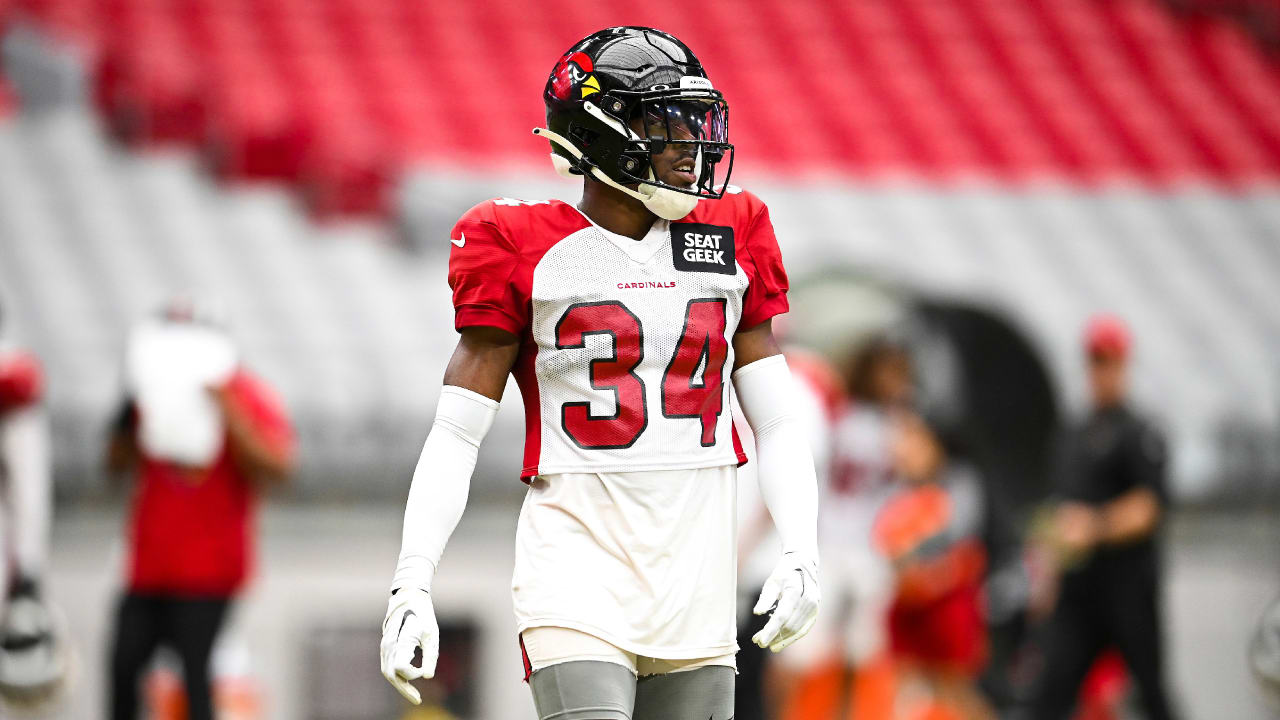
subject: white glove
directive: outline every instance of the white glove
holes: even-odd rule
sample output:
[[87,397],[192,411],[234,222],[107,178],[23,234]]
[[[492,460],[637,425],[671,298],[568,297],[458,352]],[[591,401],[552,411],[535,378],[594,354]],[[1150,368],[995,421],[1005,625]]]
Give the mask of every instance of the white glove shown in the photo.
[[804,558],[799,553],[786,553],[764,584],[760,597],[753,610],[755,615],[771,614],[769,621],[751,640],[760,647],[778,652],[804,636],[816,622],[821,595],[817,579],[817,566],[815,562]]
[[[439,651],[439,630],[432,603],[428,591],[415,588],[402,588],[391,596],[384,624],[380,649],[382,674],[400,694],[416,705],[421,702],[419,691],[409,682],[414,679],[434,677]],[[421,661],[419,666],[412,665],[416,651],[421,648]]]

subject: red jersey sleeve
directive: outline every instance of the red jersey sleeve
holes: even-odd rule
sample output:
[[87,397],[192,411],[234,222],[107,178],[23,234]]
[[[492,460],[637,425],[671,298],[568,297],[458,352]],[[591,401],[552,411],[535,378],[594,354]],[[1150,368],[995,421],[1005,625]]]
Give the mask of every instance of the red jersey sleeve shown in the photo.
[[779,314],[785,313],[789,307],[787,298],[788,280],[783,264],[781,254],[767,208],[763,203],[751,197],[758,206],[746,230],[742,254],[748,262],[742,263],[748,276],[749,284],[744,297],[743,314],[739,327],[746,328],[753,327]]
[[43,393],[43,375],[38,361],[34,356],[24,352],[0,353],[0,412],[27,406],[39,402]]
[[491,203],[487,202],[473,208],[461,218],[452,231],[448,281],[452,290],[455,313],[455,327],[458,331],[471,326],[487,326],[496,327],[518,335],[528,323],[528,303],[518,290],[515,279],[521,260],[520,251],[498,226]]
[[296,436],[283,402],[275,392],[262,380],[241,368],[235,372],[227,383],[227,390],[231,401],[246,411],[260,439],[272,449],[292,457],[296,449]]

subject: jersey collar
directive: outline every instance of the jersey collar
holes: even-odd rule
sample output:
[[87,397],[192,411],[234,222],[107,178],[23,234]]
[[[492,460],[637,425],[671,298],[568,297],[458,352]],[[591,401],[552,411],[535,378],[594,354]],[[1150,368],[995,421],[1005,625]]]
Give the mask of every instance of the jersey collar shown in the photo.
[[653,258],[655,254],[669,242],[670,221],[658,218],[644,237],[638,240],[608,230],[600,226],[578,208],[574,207],[575,211],[582,215],[593,227],[635,262],[643,265]]

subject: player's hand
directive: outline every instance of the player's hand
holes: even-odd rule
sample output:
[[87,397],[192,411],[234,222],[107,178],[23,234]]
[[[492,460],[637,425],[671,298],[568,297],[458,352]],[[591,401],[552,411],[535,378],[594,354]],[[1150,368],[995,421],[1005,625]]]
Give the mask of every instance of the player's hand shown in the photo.
[[[381,670],[383,675],[399,693],[415,705],[421,702],[419,691],[409,682],[414,679],[434,677],[439,651],[439,631],[432,602],[427,591],[416,588],[401,588],[391,596],[383,626],[381,645]],[[414,666],[415,651],[421,648],[420,664]]]
[[764,584],[762,592],[753,610],[755,615],[771,614],[765,626],[751,638],[758,646],[778,652],[805,635],[816,621],[820,599],[816,562],[795,553],[786,553]]

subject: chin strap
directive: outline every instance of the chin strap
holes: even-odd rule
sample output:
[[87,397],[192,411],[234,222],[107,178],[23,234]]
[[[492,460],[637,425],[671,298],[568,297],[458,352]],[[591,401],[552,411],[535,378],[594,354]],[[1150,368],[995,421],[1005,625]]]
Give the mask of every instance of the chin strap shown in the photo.
[[[561,135],[545,128],[533,128],[533,134],[545,138],[563,149],[578,161],[578,169],[587,166],[592,177],[640,201],[653,213],[666,220],[672,221],[681,219],[690,213],[699,201],[698,197],[650,185],[640,184],[640,191],[629,188],[611,178],[598,167],[593,164],[583,162],[583,154],[579,149]],[[571,166],[564,157],[552,152],[552,162],[558,173],[563,176],[572,177]]]
[[[584,165],[582,152],[564,137],[546,128],[534,128],[532,131],[534,135],[542,136],[560,147],[579,161],[579,169]],[[589,172],[596,179],[644,203],[649,197],[636,190],[626,187],[606,175],[598,166],[590,165]],[[554,166],[555,164],[559,173],[565,163],[556,161],[555,157],[563,161],[563,157],[552,153]]]

